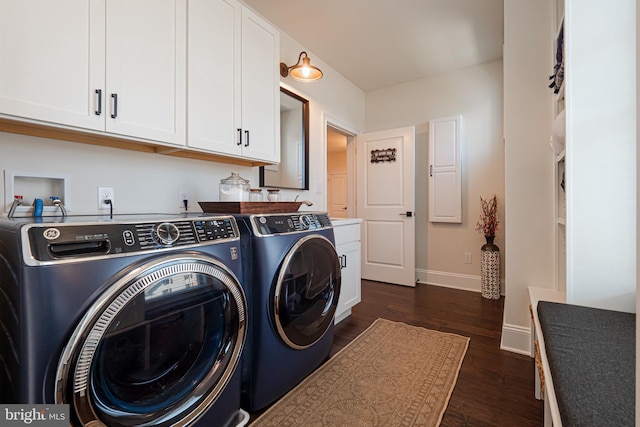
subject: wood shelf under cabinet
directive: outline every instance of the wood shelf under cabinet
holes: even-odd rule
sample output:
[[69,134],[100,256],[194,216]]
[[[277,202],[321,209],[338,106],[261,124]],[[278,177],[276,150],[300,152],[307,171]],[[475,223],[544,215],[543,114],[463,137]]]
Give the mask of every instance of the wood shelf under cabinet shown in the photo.
[[162,145],[151,141],[144,141],[108,135],[104,135],[73,129],[61,128],[28,122],[17,121],[0,117],[0,132],[12,133],[72,142],[129,150],[134,151],[207,161],[253,167],[266,165],[270,163],[247,159],[237,158],[204,151],[200,151],[181,146]]

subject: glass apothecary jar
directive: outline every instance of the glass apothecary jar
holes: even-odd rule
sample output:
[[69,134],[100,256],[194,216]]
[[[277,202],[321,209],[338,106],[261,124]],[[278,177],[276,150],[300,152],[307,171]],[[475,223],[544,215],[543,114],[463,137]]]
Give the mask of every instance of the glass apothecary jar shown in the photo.
[[220,201],[249,201],[249,190],[250,186],[249,181],[239,176],[239,174],[234,172],[228,177],[220,181],[219,188],[219,197]]

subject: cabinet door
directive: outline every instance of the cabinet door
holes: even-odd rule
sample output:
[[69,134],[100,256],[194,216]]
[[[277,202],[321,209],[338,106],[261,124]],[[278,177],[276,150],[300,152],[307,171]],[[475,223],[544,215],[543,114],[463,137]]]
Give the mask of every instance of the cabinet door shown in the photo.
[[341,266],[341,289],[336,312],[336,320],[339,321],[343,319],[343,315],[354,306],[361,301],[361,254],[360,241],[343,244],[336,247],[338,253]]
[[188,61],[188,146],[238,156],[242,154],[238,130],[241,126],[240,94],[241,64],[241,5],[235,0],[189,0]]
[[279,33],[263,19],[246,8],[243,8],[242,27],[242,117],[242,132],[243,156],[251,158],[274,162],[280,161],[279,74]]
[[462,223],[461,163],[460,152],[461,128],[462,116],[454,116],[445,118],[430,120],[429,139],[430,172],[429,189],[429,221],[436,222]]
[[102,111],[96,90],[104,89],[104,0],[0,0],[0,114],[98,130],[104,128],[104,111],[101,115],[95,114]]
[[106,126],[108,132],[178,144],[185,144],[186,125],[186,0],[107,0],[107,57],[107,76],[108,116]]

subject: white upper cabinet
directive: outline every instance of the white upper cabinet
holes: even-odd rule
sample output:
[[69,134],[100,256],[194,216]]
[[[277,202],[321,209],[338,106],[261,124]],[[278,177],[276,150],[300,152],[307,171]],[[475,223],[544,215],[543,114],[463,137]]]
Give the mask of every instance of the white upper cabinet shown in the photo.
[[16,1],[0,0],[0,115],[42,121],[57,125],[63,125],[176,144],[184,144],[186,129],[185,105],[186,23],[186,0],[62,0],[53,2],[45,0]]
[[276,162],[280,162],[280,103],[279,80],[279,33],[265,21],[255,14],[245,8],[243,12],[242,27],[242,116],[243,142],[243,156]]
[[219,153],[270,162],[279,162],[280,155],[279,132],[279,34],[275,28],[235,0],[189,0],[188,61],[188,146]]
[[237,155],[241,155],[241,146],[237,145],[236,118],[241,116],[240,102],[241,36],[241,6],[236,0],[189,0],[188,61],[188,135],[187,144],[191,147]]
[[186,133],[186,0],[107,0],[106,39],[106,92],[103,96],[107,105],[106,132],[184,145]]
[[32,119],[53,123],[90,129],[100,130],[104,128],[104,119],[95,112],[104,115],[98,102],[99,95],[95,91],[101,89],[104,93],[105,69],[105,0],[16,1],[12,0],[0,0],[0,114],[7,116]]

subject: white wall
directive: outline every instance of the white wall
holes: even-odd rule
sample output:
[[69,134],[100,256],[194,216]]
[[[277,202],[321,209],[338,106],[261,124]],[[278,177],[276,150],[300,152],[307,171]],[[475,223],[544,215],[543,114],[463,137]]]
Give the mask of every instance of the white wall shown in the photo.
[[[302,199],[309,199],[315,204],[310,209],[319,210],[327,210],[326,203],[326,185],[327,181],[326,166],[325,126],[324,121],[326,116],[333,117],[353,131],[364,129],[365,113],[365,96],[364,92],[330,67],[312,52],[301,45],[288,34],[281,32],[281,60],[288,65],[295,63],[301,51],[307,51],[312,63],[323,71],[323,76],[321,80],[309,83],[296,81],[290,77],[281,78],[281,85],[309,100],[310,140],[310,176],[309,191],[300,193]],[[290,190],[282,190],[285,196]]]
[[[219,180],[225,178],[233,171],[250,180],[252,186],[258,187],[258,168],[246,167],[123,150],[40,138],[0,132],[0,171],[10,170],[58,175],[67,174],[71,177],[69,190],[72,209],[71,214],[95,214],[99,212],[97,208],[97,186],[114,187],[115,193],[114,213],[144,213],[153,212],[172,213],[181,211],[178,201],[178,189],[189,189],[191,211],[200,211],[197,201],[217,201]],[[323,113],[327,112],[361,130],[364,126],[364,93],[309,51],[312,62],[323,70],[325,76],[319,82],[311,83],[294,82],[291,78],[282,79],[288,88],[310,100],[310,191],[282,190],[282,200],[293,200],[296,195],[300,195],[299,199],[309,199],[315,204],[309,209],[325,210],[326,180]],[[295,61],[303,47],[283,32],[281,38],[281,59],[286,62]],[[2,200],[6,199],[2,184]],[[40,198],[48,198],[47,193]],[[2,210],[1,217],[7,213]],[[30,204],[33,200],[24,200]]]
[[[257,168],[241,167],[233,165],[177,158],[155,154],[144,153],[6,133],[0,133],[0,170],[13,170],[57,175],[66,174],[70,175],[69,194],[65,196],[72,209],[68,214],[98,214],[97,199],[97,186],[113,187],[115,194],[114,213],[147,213],[152,212],[173,213],[182,211],[178,201],[178,189],[189,189],[191,211],[200,211],[197,201],[218,201],[218,186],[220,179],[226,178],[234,170],[254,185],[258,184]],[[25,195],[25,203],[31,204],[35,196],[48,200],[48,194],[36,195]],[[4,185],[2,189],[4,201]]]
[[504,0],[504,98],[506,234],[506,288],[502,344],[503,348],[529,354],[530,338],[530,324],[528,286],[551,288],[555,285],[554,267],[553,156],[548,144],[553,116],[553,92],[548,87],[548,76],[552,73],[554,50],[551,1],[533,0]]
[[565,27],[567,66],[566,110],[567,114],[567,260],[567,303],[630,312],[635,312],[636,277],[636,127],[635,16],[636,0],[617,0],[614,6],[597,2],[590,4],[576,0],[566,2]]
[[[637,30],[640,26],[640,8],[636,6],[636,15],[635,19],[636,27],[636,46],[635,50],[636,62],[636,90],[635,94],[636,98],[636,148],[640,143],[640,85],[637,84],[640,80],[640,31]],[[640,230],[640,212],[638,209],[638,200],[640,200],[640,186],[636,186],[636,300],[636,313],[640,312],[640,233],[637,232]],[[640,316],[636,316],[636,366],[635,399],[635,424],[640,426],[640,327]],[[640,165],[640,150],[636,150],[636,174]]]
[[[502,210],[504,199],[504,149],[502,131],[503,106],[502,101],[502,61],[498,60],[455,72],[435,76],[367,93],[366,100],[366,132],[414,125],[416,129],[416,263],[419,281],[480,291],[480,248],[485,241],[484,237],[474,229],[480,213],[480,196],[488,197],[496,193]],[[428,120],[462,114],[463,123],[461,146],[462,170],[462,194],[463,220],[461,224],[429,223],[427,210],[428,190]],[[501,224],[496,242],[504,250],[504,228]],[[464,264],[464,255],[467,251],[472,253],[473,264]]]
[[[635,19],[636,27],[636,46],[635,50],[636,62],[636,90],[635,94],[636,98],[636,148],[640,143],[640,85],[637,84],[640,82],[640,31],[637,30],[640,26],[640,7],[636,7],[636,15]],[[640,200],[640,186],[636,186],[636,300],[636,313],[640,312],[640,233],[637,231],[640,230],[640,212],[638,209],[638,200]],[[636,316],[636,362],[635,399],[635,424],[640,426],[640,327],[640,316]],[[640,165],[640,150],[636,150],[636,174]]]

